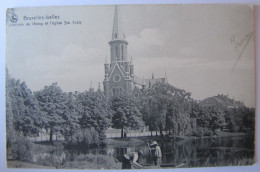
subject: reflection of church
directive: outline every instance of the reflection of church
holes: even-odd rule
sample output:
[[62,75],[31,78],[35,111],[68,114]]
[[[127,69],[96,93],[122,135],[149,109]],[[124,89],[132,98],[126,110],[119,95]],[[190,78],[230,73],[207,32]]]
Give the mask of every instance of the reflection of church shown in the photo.
[[99,96],[108,100],[115,96],[123,95],[127,95],[137,97],[141,96],[143,90],[150,87],[157,82],[167,82],[166,76],[163,78],[154,78],[153,75],[151,79],[141,79],[134,75],[134,66],[131,58],[130,62],[127,56],[127,47],[128,43],[125,39],[125,35],[120,21],[119,11],[117,5],[115,8],[113,28],[112,35],[112,39],[109,43],[110,47],[110,63],[106,60],[104,65],[105,69],[105,74],[103,83],[104,87],[104,91],[101,92],[100,85],[98,89]]

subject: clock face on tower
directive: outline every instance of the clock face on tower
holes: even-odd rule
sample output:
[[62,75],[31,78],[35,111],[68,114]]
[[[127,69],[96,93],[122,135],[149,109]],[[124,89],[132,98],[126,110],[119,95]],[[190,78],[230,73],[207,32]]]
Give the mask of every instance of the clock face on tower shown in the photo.
[[121,76],[117,74],[113,75],[113,81],[115,82],[119,82],[121,80]]

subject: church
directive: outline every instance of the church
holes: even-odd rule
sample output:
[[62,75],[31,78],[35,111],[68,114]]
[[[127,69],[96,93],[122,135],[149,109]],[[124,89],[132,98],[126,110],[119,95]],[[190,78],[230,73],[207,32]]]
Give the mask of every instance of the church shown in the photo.
[[104,65],[105,71],[103,85],[103,92],[99,86],[97,91],[100,98],[104,99],[109,100],[114,97],[119,96],[132,96],[137,98],[141,96],[144,90],[150,87],[154,84],[158,82],[162,82],[163,83],[167,82],[166,73],[164,78],[155,78],[153,73],[151,79],[142,79],[134,74],[134,65],[131,57],[129,60],[127,53],[127,49],[128,43],[126,39],[120,19],[118,6],[115,6],[114,19],[113,23],[112,38],[109,43],[110,47],[110,62],[107,57]]

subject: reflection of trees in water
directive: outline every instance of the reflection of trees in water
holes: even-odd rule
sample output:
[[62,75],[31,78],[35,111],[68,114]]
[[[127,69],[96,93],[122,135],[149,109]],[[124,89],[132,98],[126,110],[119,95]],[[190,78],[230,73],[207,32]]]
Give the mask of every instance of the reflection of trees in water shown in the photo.
[[188,167],[209,166],[234,165],[240,160],[247,158],[252,158],[253,160],[254,154],[253,148],[250,153],[246,148],[248,144],[248,140],[244,138],[238,138],[234,139],[230,138],[221,138],[215,137],[217,138],[199,139],[190,139],[189,141],[171,142],[167,142],[162,145],[163,158],[162,159],[163,163],[170,164],[178,164],[186,161]]
[[[159,142],[163,155],[162,160],[162,164],[178,164],[186,162],[187,167],[213,166],[238,165],[239,161],[243,160],[247,158],[253,162],[254,152],[254,148],[253,139],[249,139],[242,137],[238,138],[228,138],[215,137],[217,138],[197,139],[191,139],[180,141],[163,141]],[[78,150],[70,151],[70,155],[68,157],[71,161],[77,156],[88,153],[97,154],[103,154],[108,155],[117,159],[121,161],[124,154],[127,153],[137,151],[141,149],[144,153],[140,163],[148,164],[152,164],[152,160],[149,154],[149,149],[148,145],[144,144],[137,146],[133,145],[126,147],[112,147],[94,148],[83,151],[84,150]]]

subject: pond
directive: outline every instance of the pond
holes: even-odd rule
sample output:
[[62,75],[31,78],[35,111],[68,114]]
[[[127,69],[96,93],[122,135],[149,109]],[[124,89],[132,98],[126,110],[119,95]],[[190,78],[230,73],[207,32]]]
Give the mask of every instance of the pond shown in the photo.
[[[171,164],[176,165],[181,164],[185,164],[184,167],[191,167],[214,166],[241,165],[248,165],[253,163],[254,157],[254,144],[253,140],[246,137],[216,137],[214,138],[194,138],[177,141],[170,141],[158,142],[161,148],[163,157],[162,158],[162,164]],[[124,154],[130,152],[141,150],[145,153],[143,156],[140,163],[145,164],[152,164],[151,156],[150,158],[149,153],[149,149],[147,143],[132,146],[122,147],[109,146],[97,148],[93,148],[83,152],[74,150],[69,151],[70,160],[72,160],[77,156],[88,153],[108,155],[113,157],[121,161]]]

